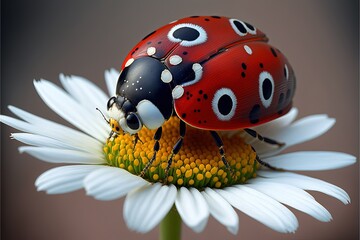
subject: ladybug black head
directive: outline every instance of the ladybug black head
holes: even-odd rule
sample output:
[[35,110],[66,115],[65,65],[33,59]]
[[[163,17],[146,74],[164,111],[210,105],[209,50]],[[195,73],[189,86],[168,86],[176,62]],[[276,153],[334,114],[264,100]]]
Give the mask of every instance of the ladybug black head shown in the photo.
[[122,129],[126,132],[133,134],[139,131],[143,125],[150,129],[154,129],[159,127],[172,115],[173,109],[172,89],[169,83],[163,81],[161,77],[164,71],[168,71],[163,63],[158,59],[150,57],[144,57],[131,61],[131,64],[124,68],[119,77],[116,89],[117,96],[112,97],[109,99],[107,107],[110,114],[114,113],[114,118],[118,120]]

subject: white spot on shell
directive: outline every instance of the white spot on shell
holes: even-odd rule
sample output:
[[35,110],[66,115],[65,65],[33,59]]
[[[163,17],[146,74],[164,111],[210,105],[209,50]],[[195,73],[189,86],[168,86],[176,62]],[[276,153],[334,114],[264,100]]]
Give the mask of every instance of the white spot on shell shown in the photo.
[[[275,87],[274,81],[272,76],[269,72],[265,71],[264,71],[260,73],[259,78],[259,93],[261,101],[264,107],[267,108],[271,105],[274,93],[274,85]],[[266,92],[267,91],[269,90],[269,86],[268,84],[272,85],[270,87],[270,91],[271,89],[270,93]],[[266,85],[264,86],[264,82],[266,81]],[[265,87],[267,88],[264,89],[264,88]]]
[[[219,120],[224,121],[229,121],[235,114],[235,112],[237,104],[237,100],[236,96],[232,90],[228,88],[222,88],[220,89],[215,92],[212,102],[212,108]],[[231,99],[231,108],[229,112],[223,113],[222,111],[224,106],[223,105],[220,101],[221,97],[222,99],[223,97],[227,97]]]
[[154,47],[149,47],[147,50],[147,54],[150,56],[154,55],[156,52],[156,48]]
[[202,66],[198,63],[194,63],[192,66],[192,70],[193,70],[195,75],[195,79],[191,81],[184,83],[183,86],[188,86],[193,84],[199,81],[200,81],[200,80],[202,76],[203,71],[202,70]]
[[172,75],[170,71],[166,69],[162,71],[161,76],[161,80],[165,83],[170,83],[172,80]]
[[182,58],[178,55],[174,55],[170,57],[169,61],[171,65],[177,65],[181,63],[182,62]]
[[[181,44],[180,45],[180,46],[189,47],[204,43],[205,42],[207,41],[207,34],[205,30],[201,26],[190,23],[182,23],[172,27],[170,31],[168,33],[168,39],[173,42]],[[191,39],[189,40],[180,38],[179,36],[174,36],[175,31],[180,29],[182,28],[190,28],[196,31],[197,31],[198,35],[196,38],[197,39]]]
[[184,92],[184,88],[182,86],[178,85],[172,90],[172,95],[173,99],[178,99],[183,96]]
[[250,55],[252,54],[252,49],[247,45],[245,45],[244,48],[246,52]]
[[132,58],[128,59],[129,60],[125,63],[125,67],[127,67],[131,65],[134,61],[134,60],[135,59]]

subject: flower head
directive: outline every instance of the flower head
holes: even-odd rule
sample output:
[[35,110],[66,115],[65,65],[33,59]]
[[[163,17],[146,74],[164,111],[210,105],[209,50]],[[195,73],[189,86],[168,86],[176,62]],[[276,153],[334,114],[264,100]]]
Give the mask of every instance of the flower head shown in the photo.
[[[81,77],[60,75],[60,80],[66,91],[45,80],[35,81],[34,85],[39,95],[49,107],[80,130],[76,130],[42,118],[13,106],[8,108],[21,119],[1,115],[0,121],[17,129],[22,133],[13,133],[11,137],[30,146],[23,146],[18,149],[46,162],[73,164],[51,169],[41,175],[35,183],[39,191],[45,191],[50,194],[57,194],[69,192],[84,188],[88,195],[100,200],[111,200],[125,196],[124,217],[129,228],[139,232],[148,232],[161,222],[174,205],[185,224],[197,232],[201,232],[205,227],[210,214],[235,235],[238,230],[238,217],[234,208],[239,210],[278,232],[294,232],[299,225],[295,216],[285,205],[306,213],[320,221],[331,221],[331,214],[306,191],[311,190],[322,192],[346,204],[351,200],[345,191],[336,186],[318,179],[287,171],[274,171],[261,168],[256,160],[256,152],[263,161],[277,168],[293,171],[325,170],[345,167],[355,162],[355,157],[344,153],[319,151],[294,152],[278,155],[285,148],[317,137],[324,133],[334,124],[335,120],[325,115],[314,115],[295,121],[297,110],[293,109],[285,116],[255,128],[261,135],[286,143],[280,148],[255,140],[244,132],[224,132],[222,136],[230,169],[225,166],[219,155],[218,149],[208,133],[194,128],[188,128],[182,149],[174,157],[168,172],[165,171],[172,148],[177,139],[179,121],[175,116],[163,125],[164,131],[160,144],[161,147],[154,161],[142,177],[138,176],[153,156],[154,132],[145,128],[139,132],[140,141],[135,146],[132,137],[120,134],[109,139],[110,126],[95,109],[99,108],[102,112],[106,112],[106,103],[109,96],[92,83]],[[106,72],[105,77],[110,95],[113,95],[118,74],[114,69]]]

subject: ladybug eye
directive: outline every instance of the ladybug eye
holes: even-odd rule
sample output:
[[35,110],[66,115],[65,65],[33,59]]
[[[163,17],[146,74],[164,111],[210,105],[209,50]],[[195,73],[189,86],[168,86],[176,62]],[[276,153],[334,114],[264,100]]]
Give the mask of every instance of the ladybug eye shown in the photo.
[[172,27],[168,34],[169,41],[181,43],[180,44],[181,46],[188,47],[200,44],[206,42],[207,38],[207,34],[203,28],[197,25],[188,23],[182,23],[184,24],[179,24]]
[[138,116],[134,113],[130,113],[126,118],[126,123],[129,128],[135,131],[140,130],[141,126],[140,120],[139,120]]
[[212,101],[212,107],[214,112],[219,119],[219,120],[226,121],[230,120],[234,115],[236,110],[237,100],[235,95],[231,89],[227,88],[220,88],[214,95],[214,97]]
[[241,36],[245,36],[248,33],[255,35],[256,33],[256,29],[251,24],[235,19],[229,19],[230,23],[233,29],[237,34]]
[[272,100],[274,91],[274,82],[273,78],[269,72],[263,71],[265,72],[261,72],[259,76],[259,93],[261,101],[264,107],[267,108],[271,105]]

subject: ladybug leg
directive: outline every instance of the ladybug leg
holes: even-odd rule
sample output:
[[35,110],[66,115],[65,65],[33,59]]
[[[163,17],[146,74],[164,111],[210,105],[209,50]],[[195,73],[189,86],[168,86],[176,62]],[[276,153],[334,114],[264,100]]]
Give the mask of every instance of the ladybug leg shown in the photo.
[[284,169],[278,168],[272,166],[268,163],[261,160],[257,154],[255,149],[251,146],[253,151],[256,153],[256,159],[259,164],[268,168],[272,170],[279,171],[284,171]]
[[262,136],[254,130],[252,129],[245,128],[244,131],[253,137],[256,138],[261,141],[272,145],[278,145],[276,146],[281,147],[285,145],[285,143],[279,142],[278,142],[275,140],[265,137]]
[[217,146],[219,150],[220,155],[223,162],[227,169],[233,174],[235,174],[234,173],[229,164],[227,160],[226,159],[225,155],[224,146],[222,141],[220,137],[216,131],[210,131],[211,134],[214,139]]
[[138,135],[138,134],[137,132],[134,136],[133,144],[134,142],[133,149],[134,152],[136,145],[138,142],[139,140],[142,144],[143,143]]
[[118,134],[116,132],[112,131],[111,131],[109,135],[108,140],[110,140],[113,136],[113,139],[117,138]]
[[181,119],[180,122],[180,136],[175,144],[173,148],[165,170],[165,175],[167,176],[172,163],[173,156],[177,154],[180,150],[183,144],[183,140],[185,136],[186,130],[186,124]]
[[143,169],[140,174],[140,177],[144,177],[145,174],[153,162],[156,158],[156,155],[160,148],[159,140],[161,139],[162,131],[162,127],[159,127],[155,133],[154,136],[155,143],[154,146],[154,154],[153,156]]

